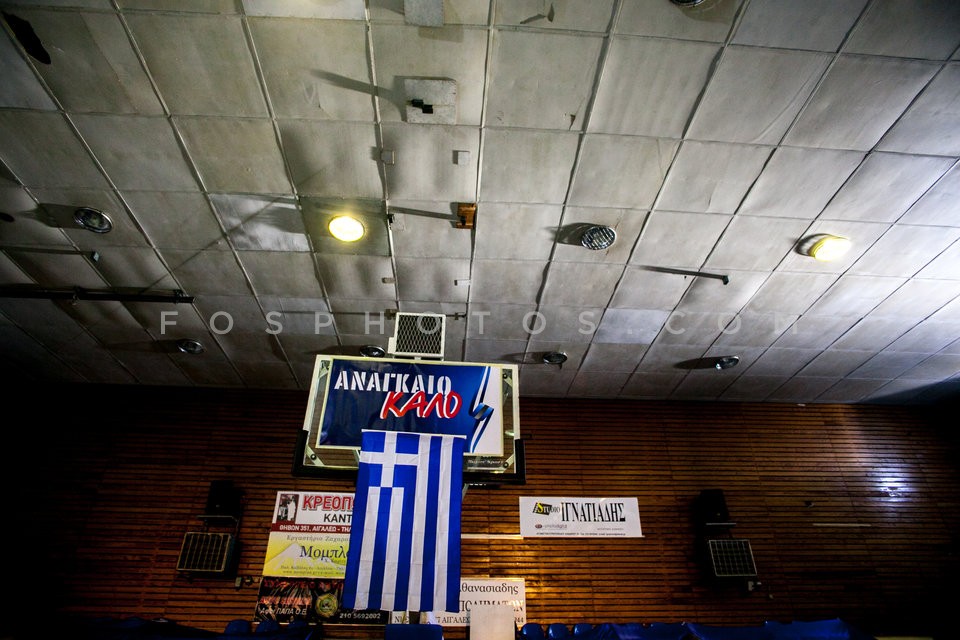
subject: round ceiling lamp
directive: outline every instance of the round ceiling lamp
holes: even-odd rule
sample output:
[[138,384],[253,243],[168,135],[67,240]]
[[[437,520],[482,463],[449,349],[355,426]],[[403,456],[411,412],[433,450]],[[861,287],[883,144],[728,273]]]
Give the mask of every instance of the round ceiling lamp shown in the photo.
[[848,238],[831,234],[821,233],[823,234],[815,234],[801,239],[796,248],[797,252],[824,262],[838,259],[844,255],[850,248],[852,243]]
[[83,228],[95,233],[103,234],[111,231],[113,227],[112,220],[103,211],[88,207],[80,207],[75,210],[74,215],[74,221]]
[[602,250],[610,247],[616,239],[616,232],[612,227],[601,225],[593,225],[586,228],[582,234],[580,240],[582,246],[592,250]]
[[365,232],[363,224],[358,220],[350,216],[344,215],[339,215],[329,221],[328,228],[332,236],[337,239],[344,242],[353,242],[357,241],[363,237]]

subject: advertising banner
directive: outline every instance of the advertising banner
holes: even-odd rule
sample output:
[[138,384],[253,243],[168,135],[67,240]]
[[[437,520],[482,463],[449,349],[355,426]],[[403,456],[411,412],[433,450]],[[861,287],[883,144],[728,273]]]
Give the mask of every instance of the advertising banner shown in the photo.
[[520,497],[520,534],[525,537],[642,537],[637,499],[633,497],[613,498],[524,497]]
[[389,613],[373,610],[342,609],[342,595],[354,500],[354,493],[322,492],[288,490],[277,493],[272,523],[254,617],[256,621],[273,620],[284,624],[298,619],[310,622],[365,624],[385,624],[389,619]]
[[354,497],[353,493],[312,492],[306,491],[278,492],[263,570],[263,576],[285,577],[343,578],[345,574],[346,558],[349,539]]
[[[525,592],[525,583],[523,579],[469,578],[462,578],[460,588],[460,609],[459,613],[433,612],[428,615],[429,622],[450,627],[464,627],[470,624],[469,614],[474,605],[495,605],[510,604],[514,609],[515,623],[519,629],[526,623]],[[393,612],[391,622],[401,623],[406,621],[406,612]]]
[[419,362],[383,361],[362,359],[332,359],[330,365],[318,437],[315,446],[360,447],[362,430],[368,429],[437,434],[460,435],[466,438],[466,455],[503,455],[503,414],[501,384],[498,366],[485,365],[445,364]]

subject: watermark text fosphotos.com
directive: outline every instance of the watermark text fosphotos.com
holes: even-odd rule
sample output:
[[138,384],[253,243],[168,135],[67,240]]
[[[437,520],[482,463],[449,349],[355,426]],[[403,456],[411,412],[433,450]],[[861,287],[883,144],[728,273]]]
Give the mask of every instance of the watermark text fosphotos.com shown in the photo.
[[[774,334],[781,334],[789,330],[796,334],[796,315],[770,314],[745,316],[738,313],[695,314],[680,310],[664,314],[663,332],[673,335],[683,335],[694,326],[698,329],[728,335],[738,334],[744,324],[744,317],[750,317],[749,324],[760,318],[764,323],[770,325]],[[519,325],[524,332],[532,336],[538,336],[558,320],[551,321],[543,312],[529,311],[520,319]],[[579,313],[573,324],[577,333],[584,335],[593,335],[601,325],[602,312],[595,310],[586,310]],[[382,312],[363,312],[363,335],[385,335],[390,314]],[[207,321],[208,330],[217,335],[224,335],[234,330],[235,322],[231,313],[221,310],[211,314]],[[327,311],[313,311],[312,333],[316,335],[331,334],[334,328],[334,314]],[[473,311],[456,317],[471,321],[471,335],[485,336],[485,322],[493,313],[489,311]],[[279,311],[270,311],[265,314],[264,332],[271,335],[284,333],[284,314]],[[161,335],[166,335],[167,330],[177,326],[179,311],[161,311],[159,326]],[[423,321],[428,315],[417,319],[419,332],[428,335],[440,330],[440,323]],[[297,325],[299,334],[304,334],[302,319]],[[693,319],[692,326],[686,326],[687,319]],[[565,315],[564,322],[571,323],[570,318]],[[303,316],[305,312],[297,312],[297,316]]]

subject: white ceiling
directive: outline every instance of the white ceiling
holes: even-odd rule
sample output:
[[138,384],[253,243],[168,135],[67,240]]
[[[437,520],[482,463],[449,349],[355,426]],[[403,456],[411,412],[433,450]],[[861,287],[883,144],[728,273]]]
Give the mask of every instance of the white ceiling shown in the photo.
[[[394,311],[448,313],[446,359],[518,363],[521,395],[801,402],[935,402],[959,392],[960,377],[960,3],[953,0],[711,0],[685,9],[668,0],[443,0],[443,27],[406,24],[402,0],[27,0],[2,3],[0,120],[0,372],[22,380],[306,389],[317,353],[355,355],[362,344],[386,345]],[[43,295],[79,287],[85,291],[185,293],[195,302],[55,300]],[[839,262],[819,263],[795,250],[802,238],[826,232],[849,236],[854,248]],[[455,104],[438,103],[432,117],[411,105],[406,89],[418,79],[453,80]],[[355,246],[339,245],[324,228],[329,215],[349,208],[362,215],[370,235]],[[614,226],[618,241],[608,250],[591,251],[576,244],[585,223]],[[102,208],[116,225],[109,234],[92,234],[71,222],[78,206]],[[51,60],[48,65],[27,54],[12,25],[27,22]],[[476,229],[456,229],[456,203],[477,203]],[[175,350],[177,338],[200,339],[206,353],[190,356]],[[557,349],[570,357],[563,367],[541,364],[542,353]],[[709,358],[739,355],[740,366],[718,372]]]

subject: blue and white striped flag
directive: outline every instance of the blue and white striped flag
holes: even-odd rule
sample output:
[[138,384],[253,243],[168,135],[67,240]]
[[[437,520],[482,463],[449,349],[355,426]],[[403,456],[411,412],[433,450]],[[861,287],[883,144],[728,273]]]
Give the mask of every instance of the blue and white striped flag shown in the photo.
[[362,441],[343,596],[343,607],[354,609],[378,609],[392,611],[459,611],[460,547],[463,454],[465,439],[461,436],[363,430]]

